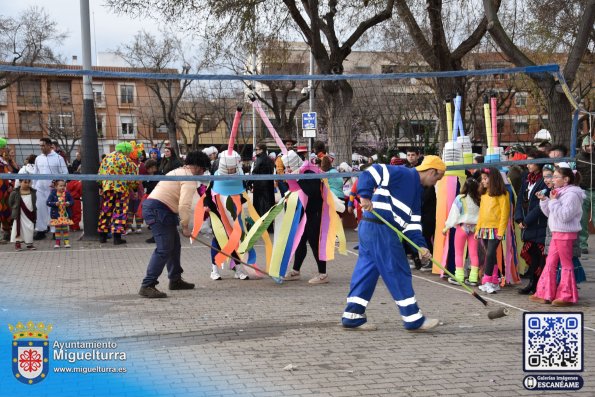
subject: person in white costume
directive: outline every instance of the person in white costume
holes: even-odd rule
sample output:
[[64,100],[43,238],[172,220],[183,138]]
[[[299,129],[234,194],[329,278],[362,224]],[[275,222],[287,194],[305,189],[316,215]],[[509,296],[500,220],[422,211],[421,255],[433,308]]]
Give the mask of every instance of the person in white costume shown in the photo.
[[[68,169],[63,157],[56,153],[52,148],[52,144],[50,138],[41,138],[39,142],[41,153],[35,160],[35,174],[68,174]],[[39,240],[45,238],[50,217],[48,208],[46,202],[51,192],[52,184],[52,180],[35,180],[33,186],[37,192],[36,202],[37,216],[34,239]]]

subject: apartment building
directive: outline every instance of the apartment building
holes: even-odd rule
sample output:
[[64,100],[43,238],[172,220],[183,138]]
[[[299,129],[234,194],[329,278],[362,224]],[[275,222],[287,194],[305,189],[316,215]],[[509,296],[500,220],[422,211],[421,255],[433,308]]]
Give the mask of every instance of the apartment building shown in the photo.
[[[17,160],[20,164],[30,153],[39,153],[38,142],[39,138],[46,136],[58,141],[63,149],[73,156],[79,147],[83,127],[82,122],[83,96],[82,77],[73,75],[28,74],[0,92],[0,136],[7,138],[9,146],[16,150]],[[149,88],[146,80],[102,77],[97,77],[92,79],[95,104],[95,116],[100,154],[114,150],[115,144],[123,140],[136,140],[147,144],[167,140],[167,130],[164,126],[161,110],[154,94]],[[92,70],[110,72],[138,72],[142,70],[125,67],[106,67],[96,66]],[[81,70],[81,65],[37,65],[39,66],[70,70]],[[179,89],[179,82],[174,82],[173,96]],[[163,73],[178,73],[175,69],[163,71]]]
[[[420,146],[428,136],[432,139],[437,134],[438,112],[446,112],[443,103],[438,103],[434,93],[435,82],[430,79],[403,79],[385,80],[381,83],[355,79],[351,84],[354,90],[354,112],[353,147],[374,147],[379,150],[389,147]],[[547,126],[548,115],[539,91],[526,75],[502,74],[467,78],[467,91],[463,93],[465,104],[465,132],[478,147],[485,144],[485,127],[483,113],[483,95],[497,94],[498,100],[498,127],[501,146],[507,146],[516,143],[531,142],[536,132]],[[394,53],[370,51],[353,51],[344,62],[344,74],[373,74],[426,72],[431,70],[417,53]],[[309,70],[309,48],[303,43],[284,43],[280,56],[275,57],[265,52],[259,56],[259,68],[263,73],[280,74],[307,74]],[[464,60],[463,67],[469,70],[484,69],[510,68],[515,66],[499,53],[470,53]],[[294,106],[307,82],[300,81],[296,87],[287,97],[288,105]],[[308,111],[308,104],[304,103],[299,108],[295,134],[301,136],[300,113]],[[256,88],[266,98],[270,98],[269,88],[264,84],[257,84]],[[314,111],[319,111],[325,106],[318,97]],[[322,121],[320,133],[324,134],[324,119]],[[563,55],[557,58],[563,64]],[[316,66],[312,74],[317,74]]]

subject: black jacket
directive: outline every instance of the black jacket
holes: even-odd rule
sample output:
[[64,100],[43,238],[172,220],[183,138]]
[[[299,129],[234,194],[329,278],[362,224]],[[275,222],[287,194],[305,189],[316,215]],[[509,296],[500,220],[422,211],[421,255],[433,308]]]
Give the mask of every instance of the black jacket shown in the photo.
[[540,179],[532,189],[530,197],[527,197],[528,182],[526,174],[523,179],[520,191],[517,197],[514,219],[518,223],[522,222],[527,226],[522,232],[522,241],[529,241],[544,244],[547,228],[547,218],[540,209],[539,200],[534,194],[547,188],[543,179]]
[[[595,170],[595,166],[591,166],[591,155],[581,150],[576,157],[577,160],[576,165],[576,170],[581,174],[581,180],[579,185],[582,189],[589,190],[593,190],[593,182],[591,179],[591,175]],[[592,157],[595,158],[595,152]]]

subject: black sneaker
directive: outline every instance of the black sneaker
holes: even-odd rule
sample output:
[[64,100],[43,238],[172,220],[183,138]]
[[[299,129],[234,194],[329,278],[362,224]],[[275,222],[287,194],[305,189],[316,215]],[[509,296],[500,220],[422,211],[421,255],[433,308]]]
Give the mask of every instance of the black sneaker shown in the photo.
[[419,270],[423,272],[431,272],[433,267],[433,263],[430,261],[424,265],[423,264]]
[[169,290],[181,290],[194,289],[195,285],[196,284],[186,282],[181,278],[178,280],[174,281],[170,280],[169,285]]
[[587,255],[589,252],[588,248],[584,248],[582,249],[581,250],[581,254],[583,254]]
[[126,244],[127,242],[127,241],[122,239],[121,236],[121,234],[117,233],[114,234],[114,239],[113,244],[115,245],[119,245]]
[[420,270],[424,267],[421,261],[418,257],[415,257],[414,259],[413,257],[414,267],[416,270]]
[[37,231],[34,234],[33,239],[36,240],[41,240],[46,238],[46,234],[45,232]]
[[154,237],[151,237],[145,240],[145,242],[149,244],[154,244],[155,242],[155,241]]
[[139,295],[140,295],[147,298],[166,298],[167,294],[158,290],[157,290],[155,286],[148,286],[146,287],[141,287],[139,291]]

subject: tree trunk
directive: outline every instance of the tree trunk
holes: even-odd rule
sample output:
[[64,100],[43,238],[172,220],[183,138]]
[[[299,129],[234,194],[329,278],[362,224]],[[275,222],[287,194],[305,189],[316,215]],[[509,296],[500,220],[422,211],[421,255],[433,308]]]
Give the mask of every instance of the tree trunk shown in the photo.
[[323,95],[326,102],[326,108],[328,124],[328,151],[335,153],[335,165],[344,162],[351,164],[352,147],[351,143],[352,123],[352,109],[353,89],[347,81],[343,80],[337,81],[329,81],[323,83]]
[[177,139],[177,127],[175,123],[169,123],[167,124],[168,130],[168,139],[170,143],[170,146],[175,152],[179,157],[181,154]]
[[569,145],[571,135],[573,112],[573,108],[565,94],[548,85],[550,87],[545,87],[541,86],[547,99],[548,113],[548,129],[550,132],[552,138],[553,144],[560,144]]

